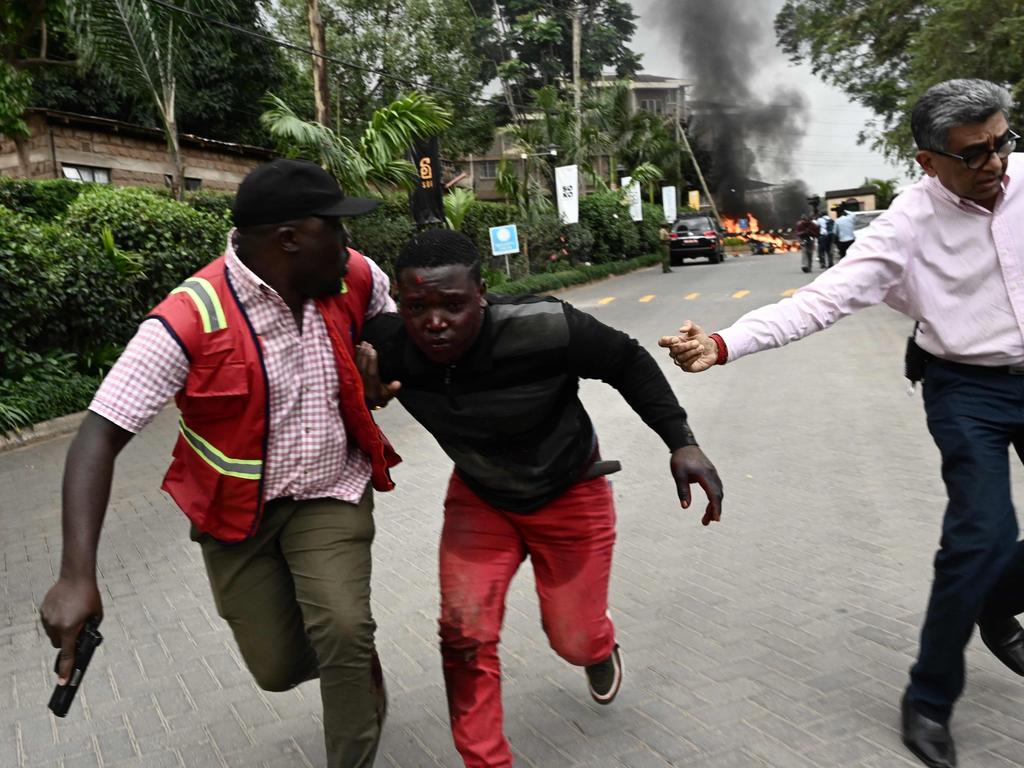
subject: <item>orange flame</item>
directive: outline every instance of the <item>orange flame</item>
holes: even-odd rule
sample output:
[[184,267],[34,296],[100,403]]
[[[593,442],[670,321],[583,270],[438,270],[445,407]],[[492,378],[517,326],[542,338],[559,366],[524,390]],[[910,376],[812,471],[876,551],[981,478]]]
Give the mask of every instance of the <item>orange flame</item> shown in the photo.
[[[735,217],[727,215],[721,215],[721,221],[727,235],[743,237],[748,241],[752,240],[772,244],[777,251],[796,251],[800,249],[799,242],[786,239],[775,234],[761,231],[759,221],[752,213],[748,212],[742,217]],[[741,218],[745,218],[747,226],[744,230],[740,227]]]

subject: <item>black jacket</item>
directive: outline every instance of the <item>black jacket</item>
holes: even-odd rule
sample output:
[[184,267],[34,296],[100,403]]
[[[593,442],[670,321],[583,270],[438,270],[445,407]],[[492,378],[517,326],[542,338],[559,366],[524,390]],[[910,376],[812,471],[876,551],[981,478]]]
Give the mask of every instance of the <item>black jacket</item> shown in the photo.
[[686,421],[686,415],[656,362],[634,339],[559,300],[535,296],[503,297],[490,295],[478,340],[467,354],[455,364],[446,366],[430,362],[407,336],[399,315],[383,315],[366,322],[362,337],[377,348],[382,381],[401,380],[398,400],[436,439],[455,464],[459,476],[486,502],[512,512],[530,512],[558,496],[582,475],[597,457],[597,439],[590,419],[578,397],[579,377],[599,379],[615,387],[648,425],[658,433],[670,450],[696,443]]

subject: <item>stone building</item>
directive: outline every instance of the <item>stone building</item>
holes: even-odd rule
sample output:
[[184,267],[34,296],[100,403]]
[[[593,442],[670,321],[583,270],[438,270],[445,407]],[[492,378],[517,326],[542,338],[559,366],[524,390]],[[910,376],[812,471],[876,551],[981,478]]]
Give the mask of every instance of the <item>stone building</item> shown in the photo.
[[[125,186],[163,187],[169,185],[174,171],[163,132],[110,119],[42,109],[31,109],[25,116],[31,134],[18,142],[0,135],[0,175],[37,179],[64,178]],[[207,139],[184,134],[179,137],[185,165],[185,185],[187,190],[205,189],[233,192],[250,169],[276,156],[275,152],[264,148]]]

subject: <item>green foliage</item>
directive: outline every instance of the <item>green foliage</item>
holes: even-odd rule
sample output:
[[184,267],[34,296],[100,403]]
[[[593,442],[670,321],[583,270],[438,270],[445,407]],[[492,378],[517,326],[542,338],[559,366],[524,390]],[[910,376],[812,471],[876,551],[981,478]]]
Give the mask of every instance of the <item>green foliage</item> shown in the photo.
[[230,222],[231,211],[234,200],[234,194],[220,191],[200,189],[196,191],[186,193],[185,202],[195,209],[215,216]]
[[580,201],[580,222],[590,229],[594,236],[593,256],[591,260],[595,263],[604,263],[634,256],[642,252],[640,228],[631,220],[628,207],[623,196],[620,192],[609,191],[590,194],[582,197]]
[[495,286],[487,285],[492,292],[507,295],[551,292],[573,285],[583,284],[661,263],[661,254],[654,253],[613,263],[582,266],[572,269],[548,273],[534,274],[518,280],[505,282]]
[[490,254],[490,243],[489,228],[514,223],[516,219],[515,207],[505,204],[476,201],[469,208],[463,220],[461,231],[471,239],[482,254]]
[[911,164],[915,151],[909,125],[910,109],[915,100],[931,85],[952,78],[979,77],[1009,86],[1017,106],[1009,121],[1014,126],[1024,120],[1024,5],[1018,0],[997,3],[990,0],[932,0],[924,3],[911,0],[787,0],[774,21],[779,43],[794,61],[807,61],[821,79],[848,94],[850,98],[874,111],[879,118],[862,131],[860,137],[892,158]]
[[28,364],[27,351],[48,347],[61,337],[55,327],[60,309],[60,286],[65,268],[54,246],[56,238],[39,223],[0,206],[0,293],[3,297],[3,310],[0,314],[0,379],[25,370]]
[[348,220],[346,225],[350,235],[350,246],[373,260],[389,274],[393,274],[393,264],[400,251],[416,231],[410,212],[408,201],[398,196],[385,200],[374,212]]
[[415,177],[415,168],[405,157],[411,144],[416,140],[438,134],[451,124],[451,115],[430,97],[414,91],[375,111],[359,138],[355,141],[317,122],[303,120],[282,100],[269,93],[263,102],[267,108],[261,117],[262,124],[275,139],[281,152],[289,157],[301,157],[320,164],[334,176],[348,193],[365,194],[370,185],[380,188],[395,186],[411,190]]
[[723,239],[723,244],[726,246],[741,246],[745,245],[747,241],[744,238],[735,236],[730,236]]
[[24,215],[44,221],[52,220],[62,216],[72,202],[85,190],[90,189],[95,185],[63,179],[36,181],[25,179],[15,179],[7,177],[0,177],[0,206]]
[[[62,260],[67,268],[61,291],[64,297],[63,315],[67,324],[64,334],[78,350],[92,345],[112,342],[125,343],[143,315],[181,281],[223,251],[228,224],[222,219],[142,189],[101,187],[79,197],[69,208],[63,226],[67,234],[66,242],[61,244]],[[113,254],[103,246],[103,231],[109,227],[115,248]]]
[[876,209],[883,209],[888,208],[892,200],[896,195],[899,184],[898,179],[884,179],[870,178],[866,177],[862,186],[874,188],[875,193]]
[[466,216],[472,205],[476,200],[475,194],[472,190],[461,187],[455,187],[446,194],[443,199],[448,226],[455,230],[460,231]]
[[32,354],[31,365],[24,375],[17,380],[0,378],[0,435],[6,435],[32,424],[85,409],[89,405],[102,376],[83,373],[76,369],[74,355],[67,353],[56,353],[45,356]]
[[180,282],[222,252],[229,223],[223,218],[144,190],[78,185],[81,193],[69,203],[52,190],[64,188],[51,182],[26,182],[43,188],[34,195],[22,186],[3,185],[9,199],[49,201],[38,209],[65,212],[49,222],[0,207],[0,295],[4,296],[0,324],[0,432],[86,407],[101,375],[109,368],[146,313]]

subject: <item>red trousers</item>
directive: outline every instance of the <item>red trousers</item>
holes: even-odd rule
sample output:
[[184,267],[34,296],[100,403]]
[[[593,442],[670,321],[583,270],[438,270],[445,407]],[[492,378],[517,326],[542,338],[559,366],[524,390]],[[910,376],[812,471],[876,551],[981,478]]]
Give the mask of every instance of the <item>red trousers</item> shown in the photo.
[[607,658],[615,647],[614,630],[606,605],[615,533],[615,515],[610,485],[604,477],[579,482],[549,504],[530,514],[509,513],[487,504],[453,474],[447,493],[440,551],[441,614],[438,624],[453,740],[467,768],[512,768],[512,754],[504,735],[498,648],[508,586],[527,554],[532,560],[544,631],[554,651],[571,664],[585,666]]

